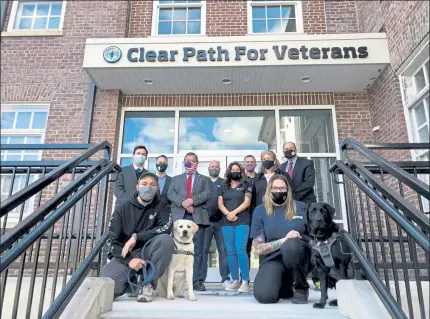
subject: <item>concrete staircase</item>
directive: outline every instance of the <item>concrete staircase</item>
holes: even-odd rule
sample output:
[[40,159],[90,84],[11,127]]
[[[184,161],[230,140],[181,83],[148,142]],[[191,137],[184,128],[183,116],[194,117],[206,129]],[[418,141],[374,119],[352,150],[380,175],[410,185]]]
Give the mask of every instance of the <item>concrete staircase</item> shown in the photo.
[[[134,298],[122,297],[113,303],[113,307],[112,311],[101,316],[102,319],[136,319],[140,318],[151,319],[177,319],[181,318],[188,319],[259,319],[313,318],[326,319],[335,319],[344,318],[340,313],[337,307],[328,306],[324,309],[315,309],[311,306],[320,299],[320,293],[310,289],[309,303],[306,305],[300,305],[292,304],[290,300],[283,300],[276,304],[261,304],[256,301],[251,293],[249,294],[227,295],[218,284],[209,284],[207,292],[197,292],[198,297],[198,301],[193,302],[186,299],[177,299],[172,301],[164,298],[155,298],[153,302],[146,304],[136,302]],[[336,291],[330,289],[329,294],[330,300],[336,298]]]

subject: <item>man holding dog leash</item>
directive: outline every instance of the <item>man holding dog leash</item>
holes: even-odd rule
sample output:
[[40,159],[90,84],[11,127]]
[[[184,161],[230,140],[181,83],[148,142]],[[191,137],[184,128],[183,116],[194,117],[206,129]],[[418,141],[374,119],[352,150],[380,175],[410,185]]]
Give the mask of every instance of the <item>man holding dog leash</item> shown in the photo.
[[[126,293],[138,293],[137,302],[152,302],[153,292],[156,287],[157,281],[167,268],[171,260],[174,248],[174,242],[170,235],[172,224],[170,208],[166,199],[160,197],[158,186],[158,178],[154,173],[144,172],[139,178],[135,194],[116,206],[109,225],[109,230],[111,234],[111,245],[108,257],[111,261],[101,269],[102,277],[108,277],[114,280],[114,299]],[[148,263],[151,266],[147,274]],[[139,287],[138,292],[132,287]]]

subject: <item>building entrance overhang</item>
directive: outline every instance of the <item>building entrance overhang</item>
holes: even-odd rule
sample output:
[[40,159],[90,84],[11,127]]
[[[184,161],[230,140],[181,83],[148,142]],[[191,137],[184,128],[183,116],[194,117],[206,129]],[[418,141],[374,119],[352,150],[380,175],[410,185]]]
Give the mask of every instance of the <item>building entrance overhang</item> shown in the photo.
[[386,35],[380,33],[370,34],[272,35],[252,35],[237,37],[179,37],[115,38],[87,39],[83,67],[100,89],[119,89],[125,94],[202,94],[225,93],[272,93],[295,92],[342,92],[361,91],[367,89],[378,76],[382,69],[390,62]]

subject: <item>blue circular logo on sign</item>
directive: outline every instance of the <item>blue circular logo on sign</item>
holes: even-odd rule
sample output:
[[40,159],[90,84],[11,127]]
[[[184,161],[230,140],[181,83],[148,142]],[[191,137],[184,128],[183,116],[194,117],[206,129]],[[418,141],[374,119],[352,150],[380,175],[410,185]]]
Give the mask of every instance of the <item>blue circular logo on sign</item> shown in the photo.
[[103,53],[104,60],[109,63],[114,63],[118,62],[121,58],[122,56],[122,52],[120,48],[116,46],[110,46],[105,49]]

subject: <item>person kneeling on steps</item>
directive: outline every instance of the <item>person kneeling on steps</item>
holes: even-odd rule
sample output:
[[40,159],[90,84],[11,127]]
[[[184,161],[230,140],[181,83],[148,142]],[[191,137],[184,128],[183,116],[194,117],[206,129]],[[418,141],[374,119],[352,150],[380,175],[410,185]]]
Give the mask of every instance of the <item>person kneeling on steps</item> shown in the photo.
[[263,256],[263,260],[260,266],[254,282],[254,298],[261,303],[276,303],[281,299],[288,299],[292,298],[292,302],[297,304],[307,303],[309,292],[309,285],[306,278],[311,258],[311,248],[309,244],[309,238],[306,223],[305,203],[292,200],[292,193],[291,186],[285,176],[280,174],[275,174],[269,181],[264,198],[263,203],[255,209],[252,220],[251,235],[253,239],[254,252],[258,255]]
[[[156,287],[157,279],[163,275],[171,260],[174,249],[174,242],[170,235],[172,224],[170,207],[166,199],[160,198],[158,190],[158,177],[154,174],[146,172],[140,176],[137,186],[137,192],[127,200],[116,207],[109,225],[109,230],[111,234],[111,245],[108,257],[110,261],[102,268],[101,275],[113,279],[115,283],[114,290],[114,299],[126,293],[138,293],[137,302],[152,302],[153,292]],[[147,283],[144,275],[148,269],[148,262],[152,263],[147,275],[153,279]],[[134,287],[140,287],[136,292]]]

